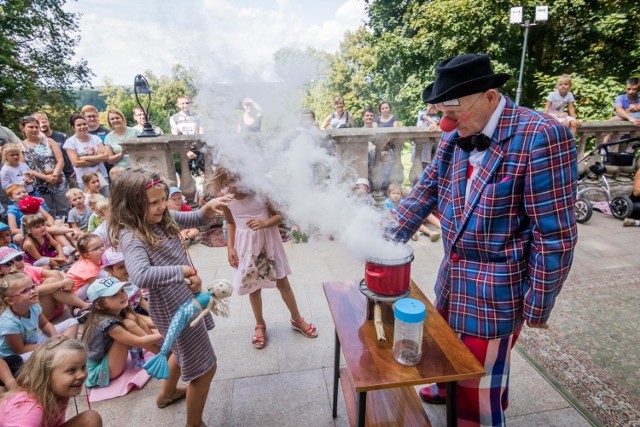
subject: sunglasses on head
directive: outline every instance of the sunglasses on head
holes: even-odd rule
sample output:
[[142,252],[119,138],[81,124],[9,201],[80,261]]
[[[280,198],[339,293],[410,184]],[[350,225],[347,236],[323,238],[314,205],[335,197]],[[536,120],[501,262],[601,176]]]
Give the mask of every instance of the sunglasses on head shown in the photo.
[[15,262],[19,262],[23,261],[23,256],[21,255],[19,255],[4,263],[0,264],[1,265],[5,267],[11,267]]
[[37,119],[33,116],[23,116],[22,119],[22,124],[23,124],[34,121],[37,122]]

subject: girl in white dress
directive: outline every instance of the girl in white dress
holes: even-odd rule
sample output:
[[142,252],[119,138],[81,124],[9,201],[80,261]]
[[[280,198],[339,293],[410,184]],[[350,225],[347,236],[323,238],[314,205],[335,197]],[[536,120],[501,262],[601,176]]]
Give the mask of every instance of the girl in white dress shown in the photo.
[[237,186],[237,180],[227,171],[218,166],[214,180],[215,187],[220,193],[225,191],[235,194],[235,198],[227,206],[222,208],[228,225],[228,234],[227,243],[229,264],[237,270],[233,282],[235,292],[239,295],[249,295],[251,305],[256,322],[251,342],[255,348],[262,349],[267,345],[266,325],[263,315],[261,289],[277,287],[290,313],[290,323],[295,330],[310,338],[314,338],[318,335],[314,325],[306,322],[299,312],[294,294],[287,277],[291,272],[288,261],[277,226],[282,222],[282,216],[271,208],[268,202],[253,192]]

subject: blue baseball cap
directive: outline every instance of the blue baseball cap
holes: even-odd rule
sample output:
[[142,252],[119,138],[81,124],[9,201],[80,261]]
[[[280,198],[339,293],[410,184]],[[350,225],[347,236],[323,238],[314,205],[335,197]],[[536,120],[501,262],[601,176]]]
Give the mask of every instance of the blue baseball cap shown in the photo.
[[169,192],[169,197],[174,194],[177,193],[182,193],[182,191],[177,187],[170,187]]
[[10,230],[10,227],[6,224],[2,222],[0,222],[0,232],[7,230]]
[[87,297],[91,302],[95,302],[98,298],[103,297],[109,297],[117,294],[126,284],[125,282],[121,282],[113,277],[105,277],[95,280],[89,287],[87,293]]

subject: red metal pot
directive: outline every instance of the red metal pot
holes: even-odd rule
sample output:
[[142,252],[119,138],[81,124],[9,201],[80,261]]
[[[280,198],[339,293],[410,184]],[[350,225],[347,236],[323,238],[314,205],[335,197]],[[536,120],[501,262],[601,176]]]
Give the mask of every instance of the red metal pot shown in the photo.
[[365,265],[365,282],[370,291],[383,295],[390,296],[400,295],[408,291],[410,284],[410,267],[414,257],[413,250],[409,245],[404,245],[402,250],[406,253],[402,257],[391,259],[367,258]]

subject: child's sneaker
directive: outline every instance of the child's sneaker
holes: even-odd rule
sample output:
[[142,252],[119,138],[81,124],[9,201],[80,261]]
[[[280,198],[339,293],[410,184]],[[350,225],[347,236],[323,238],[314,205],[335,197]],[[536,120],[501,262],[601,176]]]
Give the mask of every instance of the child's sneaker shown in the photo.
[[87,319],[91,309],[91,305],[89,307],[85,309],[79,308],[77,307],[72,310],[72,314],[74,318],[79,322],[77,323],[83,324]]
[[433,242],[435,242],[439,240],[441,236],[441,233],[436,231],[431,233],[430,240]]
[[414,241],[418,241],[419,236],[417,232],[416,233],[412,235],[411,239]]

